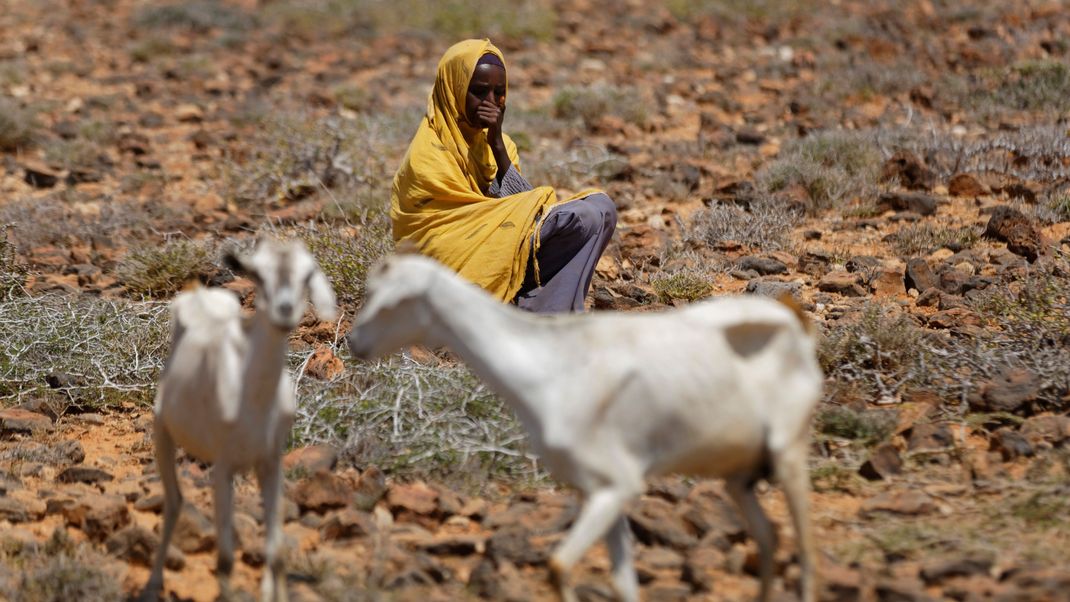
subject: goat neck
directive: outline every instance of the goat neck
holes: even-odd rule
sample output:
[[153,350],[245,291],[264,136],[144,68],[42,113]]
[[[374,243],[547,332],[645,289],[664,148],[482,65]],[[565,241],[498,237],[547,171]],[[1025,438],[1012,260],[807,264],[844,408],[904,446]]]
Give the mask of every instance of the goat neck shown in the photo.
[[260,400],[269,401],[274,400],[278,384],[285,368],[290,330],[276,326],[271,322],[266,311],[258,311],[253,314],[248,332],[248,349],[245,360],[246,377],[243,382],[251,384],[244,392],[245,400]]

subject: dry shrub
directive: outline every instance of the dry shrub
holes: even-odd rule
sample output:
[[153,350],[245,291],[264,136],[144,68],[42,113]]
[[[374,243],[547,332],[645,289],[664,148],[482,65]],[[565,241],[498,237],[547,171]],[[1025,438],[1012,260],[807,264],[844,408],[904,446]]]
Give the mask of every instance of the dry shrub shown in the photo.
[[652,277],[650,282],[652,287],[663,303],[670,303],[674,300],[681,300],[691,302],[710,296],[713,291],[713,286],[709,278],[703,274],[689,270],[668,274],[663,274]]
[[14,602],[54,602],[70,600],[95,601],[122,600],[123,596],[118,571],[109,568],[109,561],[85,543],[76,543],[69,539],[62,529],[56,529],[50,539],[42,545],[6,541],[0,556],[0,593],[4,599]]
[[331,443],[342,448],[348,460],[359,466],[375,464],[395,474],[430,476],[464,480],[468,475],[476,485],[488,477],[522,479],[538,476],[536,461],[528,452],[524,432],[512,412],[465,367],[454,365],[422,365],[400,355],[376,362],[354,363],[346,357],[346,363],[356,367],[334,381],[326,382],[300,379],[298,417],[293,432],[293,444]]
[[898,255],[902,257],[913,257],[927,254],[944,247],[956,252],[969,248],[975,245],[980,238],[980,234],[975,228],[967,226],[959,228],[955,228],[927,223],[904,226],[892,235],[891,240]]
[[807,193],[806,211],[812,215],[818,215],[830,209],[837,208],[858,197],[871,196],[876,189],[881,157],[877,147],[870,135],[865,133],[842,131],[830,131],[812,135],[787,145],[779,158],[761,169],[756,176],[758,186],[771,194],[800,185]]
[[705,245],[714,245],[723,241],[735,241],[756,249],[769,250],[779,250],[789,246],[792,229],[799,221],[798,214],[782,202],[770,197],[763,197],[744,206],[736,204],[716,204],[696,212],[692,217],[688,226],[686,238]]
[[184,29],[201,33],[213,30],[226,30],[239,31],[252,28],[255,24],[255,19],[249,14],[237,7],[229,4],[210,0],[196,0],[188,2],[182,2],[148,5],[137,11],[133,18],[134,29]]
[[125,286],[128,293],[137,296],[160,298],[166,298],[175,294],[191,281],[207,281],[211,275],[218,271],[215,261],[216,256],[214,248],[207,243],[185,239],[173,239],[161,245],[147,245],[129,252],[120,262],[116,271],[117,278]]
[[26,398],[44,398],[62,405],[69,403],[98,407],[113,403],[150,401],[168,344],[168,321],[165,305],[157,303],[128,303],[87,297],[80,299],[55,295],[36,297],[15,297],[0,302],[0,399],[17,403]]
[[391,233],[391,227],[384,215],[366,220],[361,228],[340,228],[327,225],[312,225],[300,230],[299,234],[332,284],[340,304],[353,310],[363,302],[368,271],[379,260],[392,251],[394,245]]
[[0,151],[15,151],[31,145],[37,139],[39,126],[34,112],[22,106],[14,100],[4,97],[0,97]]
[[11,224],[15,247],[22,254],[38,246],[49,245],[65,246],[75,241],[82,242],[97,239],[112,241],[120,233],[129,229],[136,235],[150,230],[149,225],[159,227],[173,218],[173,208],[161,204],[146,206],[126,201],[114,201],[94,203],[97,211],[82,211],[58,194],[39,198],[24,197],[15,199],[0,205],[0,223]]
[[553,99],[553,108],[555,116],[562,119],[579,120],[589,128],[593,127],[603,116],[609,115],[618,117],[628,123],[643,125],[648,118],[647,105],[638,89],[600,83],[592,86],[565,86],[557,92]]

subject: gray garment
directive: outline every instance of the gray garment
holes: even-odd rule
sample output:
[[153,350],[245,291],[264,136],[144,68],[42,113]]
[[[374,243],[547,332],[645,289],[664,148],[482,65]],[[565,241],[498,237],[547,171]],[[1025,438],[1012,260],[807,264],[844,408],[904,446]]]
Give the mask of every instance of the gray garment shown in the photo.
[[529,191],[534,188],[514,166],[510,165],[506,173],[503,177],[500,184],[496,178],[492,180],[488,187],[487,196],[497,198]]
[[553,207],[544,218],[540,230],[541,244],[536,256],[538,263],[541,286],[536,285],[534,262],[530,262],[524,283],[515,300],[520,308],[539,313],[582,312],[585,308],[584,303],[597,264],[615,229],[617,214],[613,201],[603,193],[597,193]]

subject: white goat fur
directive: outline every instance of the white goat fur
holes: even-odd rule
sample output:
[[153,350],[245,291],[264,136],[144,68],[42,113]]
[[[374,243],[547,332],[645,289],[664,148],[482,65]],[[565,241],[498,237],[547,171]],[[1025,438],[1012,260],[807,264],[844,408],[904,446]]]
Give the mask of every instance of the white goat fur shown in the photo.
[[814,550],[808,519],[809,476],[807,466],[810,416],[820,396],[823,377],[815,357],[815,343],[795,309],[771,299],[754,296],[721,298],[662,313],[598,313],[590,315],[537,316],[500,303],[428,258],[407,254],[386,259],[368,279],[368,299],[348,338],[355,357],[376,357],[415,343],[450,347],[513,408],[550,473],[578,488],[585,498],[584,507],[550,562],[551,573],[564,600],[575,600],[566,576],[596,539],[605,536],[613,566],[613,580],[619,596],[629,602],[639,598],[625,506],[644,491],[647,475],[677,473],[724,478],[760,550],[760,600],[767,601],[771,593],[775,532],[758,502],[752,485],[767,474],[781,481],[791,512],[800,554],[803,602],[815,601]]
[[165,495],[165,501],[161,541],[143,599],[155,599],[162,590],[164,559],[182,503],[175,467],[176,444],[201,461],[212,462],[220,588],[222,597],[228,594],[234,553],[232,477],[238,472],[254,469],[261,487],[266,533],[266,564],[261,585],[261,600],[274,602],[286,599],[285,576],[281,566],[281,453],[293,421],[295,406],[293,388],[285,367],[288,336],[304,314],[306,296],[310,297],[320,319],[335,320],[335,296],[325,276],[300,242],[282,243],[264,240],[247,260],[228,255],[227,261],[235,270],[248,274],[257,284],[256,313],[244,320],[238,298],[228,290],[200,288],[177,295],[171,304],[172,348],[155,397],[155,435],[156,457]]

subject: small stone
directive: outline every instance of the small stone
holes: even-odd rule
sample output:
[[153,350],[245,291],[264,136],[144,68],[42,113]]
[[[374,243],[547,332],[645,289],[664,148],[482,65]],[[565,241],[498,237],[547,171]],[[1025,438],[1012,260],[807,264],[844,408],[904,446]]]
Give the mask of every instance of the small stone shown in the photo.
[[880,182],[897,182],[904,187],[910,190],[931,190],[935,181],[935,174],[916,155],[908,151],[899,151],[887,160],[882,167],[880,177]]
[[962,173],[953,175],[948,184],[948,191],[949,195],[957,197],[976,197],[984,195],[987,191],[983,185],[973,175]]
[[203,112],[201,108],[192,104],[183,104],[175,108],[174,115],[178,122],[186,122],[186,123],[203,121]]
[[295,449],[283,456],[282,463],[284,470],[302,472],[306,474],[313,474],[320,471],[331,471],[335,468],[338,458],[338,452],[333,446],[325,445],[313,445]]
[[483,554],[487,538],[481,535],[463,534],[440,534],[420,543],[418,547],[433,555],[460,556],[468,556],[474,554]]
[[192,504],[184,503],[175,526],[172,542],[175,547],[185,553],[196,553],[211,550],[215,545],[216,540],[213,521]]
[[770,275],[788,273],[788,267],[782,262],[772,258],[747,256],[739,260],[738,267],[743,270],[752,270],[756,272],[760,275]]
[[0,409],[0,436],[9,436],[14,433],[27,434],[32,434],[36,432],[50,432],[53,428],[52,421],[47,416],[17,408]]
[[335,473],[321,471],[299,482],[293,491],[292,498],[302,512],[312,511],[321,513],[329,509],[347,506],[351,498],[351,485]]
[[926,562],[920,571],[920,575],[927,585],[932,585],[941,582],[949,578],[976,575],[986,575],[994,563],[991,558],[977,557],[967,557],[948,560],[944,559]]
[[57,481],[63,483],[83,483],[90,484],[109,481],[113,480],[114,476],[107,472],[96,468],[82,465],[67,467],[56,476]]
[[906,292],[904,273],[896,270],[881,269],[870,279],[869,285],[872,290],[874,295],[878,297],[888,297],[900,295]]
[[24,181],[31,186],[39,189],[52,188],[59,182],[60,174],[47,166],[36,162],[27,162],[22,165],[24,172]]
[[345,368],[343,362],[333,351],[329,346],[322,345],[318,345],[306,364],[305,373],[319,380],[332,380],[344,372]]
[[822,277],[817,286],[820,291],[834,293],[850,297],[858,297],[865,296],[868,292],[861,286],[861,276],[843,271],[831,272]]
[[683,566],[681,576],[684,582],[691,584],[693,588],[700,592],[714,592],[717,574],[723,571],[726,563],[725,553],[717,548],[709,546],[698,546],[688,552]]
[[920,294],[930,289],[939,287],[939,280],[925,259],[919,258],[912,258],[907,263],[905,277],[905,284],[908,289],[915,288]]
[[937,208],[937,203],[935,198],[929,195],[920,193],[886,192],[879,195],[877,204],[878,208],[884,210],[905,211],[915,213],[919,215],[926,216],[935,215]]
[[886,479],[901,472],[903,462],[896,447],[889,442],[876,448],[859,470],[860,475],[869,480],[877,480]]
[[1031,262],[1035,261],[1042,252],[1043,241],[1041,234],[1030,219],[1021,212],[1009,206],[1002,205],[995,208],[983,234],[987,237],[1006,242],[1008,250],[1024,257]]
[[909,431],[907,448],[911,451],[936,451],[948,449],[954,442],[950,429],[946,423],[916,422]]
[[375,466],[369,466],[362,473],[353,492],[353,504],[357,509],[370,512],[379,500],[383,498],[387,491],[387,487],[385,474]]
[[1007,427],[1003,427],[994,432],[990,441],[989,451],[998,451],[1004,461],[1008,461],[1021,457],[1025,457],[1032,456],[1034,452],[1033,447],[1026,438],[1019,432]]
[[[87,494],[76,499],[68,500],[56,508],[64,518],[66,525],[79,528],[93,541],[103,541],[111,534],[129,523],[130,517],[125,499],[120,496],[108,495]],[[52,506],[52,499],[48,504]]]
[[897,490],[886,492],[864,501],[860,514],[864,518],[873,518],[883,513],[911,516],[932,514],[939,510],[933,498],[924,492],[910,490]]
[[503,560],[520,565],[536,565],[544,563],[549,557],[550,551],[546,545],[538,545],[532,539],[527,531],[519,527],[508,527],[496,530],[486,543],[486,554],[500,565]]
[[660,498],[644,497],[637,506],[628,516],[633,532],[638,540],[646,545],[662,545],[684,550],[694,545],[698,539],[688,529],[682,518],[677,514],[675,506]]
[[1057,447],[1070,439],[1070,416],[1060,415],[1031,416],[1020,427],[1021,434],[1031,442],[1037,444],[1042,442]]
[[430,515],[437,510],[437,503],[438,493],[426,484],[420,482],[405,484],[396,484],[389,489],[386,497],[388,505],[396,517],[400,513],[407,512],[417,515]]
[[968,401],[971,408],[976,411],[997,411],[1014,412],[1021,409],[1035,401],[1040,390],[1040,382],[1036,374],[1026,368],[1011,368],[1004,371],[999,375],[983,383]]
[[325,540],[333,540],[346,539],[369,536],[376,532],[376,525],[374,517],[369,513],[350,508],[345,508],[327,516],[320,528],[320,532]]
[[[145,528],[135,525],[130,525],[112,534],[105,542],[105,548],[109,555],[129,563],[147,567],[151,567],[159,546],[159,538]],[[164,566],[172,570],[181,570],[185,564],[184,555],[173,546],[169,546]]]

